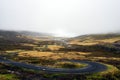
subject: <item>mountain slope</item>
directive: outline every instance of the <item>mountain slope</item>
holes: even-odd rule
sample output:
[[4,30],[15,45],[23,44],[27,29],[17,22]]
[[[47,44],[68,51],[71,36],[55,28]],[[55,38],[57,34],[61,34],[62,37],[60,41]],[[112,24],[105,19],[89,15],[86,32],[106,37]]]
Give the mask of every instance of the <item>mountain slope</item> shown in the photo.
[[0,41],[1,43],[6,41],[7,42],[31,42],[37,38],[38,39],[46,38],[53,37],[49,34],[43,33],[32,32],[26,31],[17,31],[19,32],[15,31],[10,31],[0,30]]
[[85,35],[76,37],[74,38],[82,39],[80,38],[85,39],[93,39],[97,40],[108,39],[118,37],[120,37],[120,33],[112,33],[108,34],[97,34]]
[[68,41],[72,44],[88,45],[91,45],[101,43],[113,43],[120,40],[120,33],[112,33],[108,34],[98,34],[84,35],[72,38]]

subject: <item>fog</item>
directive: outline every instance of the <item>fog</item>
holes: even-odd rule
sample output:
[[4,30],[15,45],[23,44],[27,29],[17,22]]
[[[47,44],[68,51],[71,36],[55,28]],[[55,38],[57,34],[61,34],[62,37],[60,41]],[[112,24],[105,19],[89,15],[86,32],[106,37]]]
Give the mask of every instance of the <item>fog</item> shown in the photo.
[[23,30],[41,32],[50,33],[54,33],[56,37],[57,36],[73,36],[87,34],[100,33],[119,32],[120,30],[120,0],[0,0],[0,29],[9,30]]

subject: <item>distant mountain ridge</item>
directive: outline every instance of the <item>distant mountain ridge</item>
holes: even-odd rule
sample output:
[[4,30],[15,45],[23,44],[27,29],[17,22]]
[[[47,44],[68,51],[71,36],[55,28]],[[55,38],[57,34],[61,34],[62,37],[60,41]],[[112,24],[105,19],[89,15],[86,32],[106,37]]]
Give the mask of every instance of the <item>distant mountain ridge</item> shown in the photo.
[[10,36],[26,36],[39,37],[48,37],[53,35],[51,34],[45,33],[41,33],[28,31],[10,31],[4,30],[0,30],[0,36],[7,36],[5,37]]
[[13,43],[16,42],[33,42],[34,40],[34,38],[39,38],[40,39],[52,37],[52,35],[50,34],[45,33],[41,33],[26,31],[10,31],[4,30],[0,30],[0,40],[1,44],[3,42],[11,43],[12,41]]
[[22,35],[28,36],[41,37],[52,37],[52,34],[46,33],[41,33],[29,31],[21,31],[17,32],[20,33]]
[[107,34],[95,34],[85,35],[74,37],[74,39],[97,39],[95,40],[107,39],[111,38],[120,37],[120,33],[109,33]]
[[[61,39],[59,40],[64,39],[66,38],[61,38],[55,37],[51,34],[46,33],[42,33],[27,31],[14,31],[4,30],[0,30],[0,39],[11,40],[9,41],[20,40],[28,40],[32,39],[28,37],[31,37],[36,38],[36,37],[40,39],[48,38],[49,39]],[[72,40],[76,40],[74,39],[81,40],[91,40],[89,39],[96,40],[108,39],[113,38],[120,37],[120,33],[110,33],[106,34],[95,34],[85,35],[69,38],[67,39]]]

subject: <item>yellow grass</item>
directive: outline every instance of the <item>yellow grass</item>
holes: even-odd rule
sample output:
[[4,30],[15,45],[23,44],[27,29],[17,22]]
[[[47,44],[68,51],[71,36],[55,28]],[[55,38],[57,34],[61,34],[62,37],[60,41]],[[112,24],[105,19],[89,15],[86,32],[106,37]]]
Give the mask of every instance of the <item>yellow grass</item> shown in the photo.
[[118,38],[105,39],[101,40],[92,40],[94,39],[85,40],[81,42],[78,40],[77,39],[70,42],[70,44],[85,45],[92,45],[99,44],[101,42],[108,43],[112,43],[116,41],[120,40],[120,37],[116,37]]
[[81,59],[85,58],[85,55],[88,55],[92,53],[89,53],[85,52],[87,53],[83,52],[71,52],[65,53],[67,52],[63,53],[61,52],[57,53],[49,52],[45,52],[31,51],[25,51],[18,53],[18,56],[29,57],[37,57],[41,58],[45,57],[47,59],[55,59],[53,60],[62,59]]
[[91,42],[87,43],[83,42],[76,43],[79,45],[94,45],[99,43],[97,42]]
[[65,53],[67,52],[63,53],[61,52],[57,53],[49,52],[45,52],[31,51],[25,51],[18,53],[18,56],[27,57],[35,57],[49,59],[57,60],[58,59],[71,59],[84,60],[90,60],[94,61],[101,60],[106,60],[104,61],[109,60],[114,60],[119,61],[120,59],[120,58],[112,57],[92,57],[88,56],[92,53],[88,52],[69,52]]
[[[57,62],[53,65],[49,65],[49,67],[60,68],[82,68],[88,66],[87,64],[81,63],[76,63],[67,61],[59,62],[60,61]],[[71,66],[73,67],[70,67]]]
[[60,50],[58,49],[62,48],[62,46],[54,45],[50,45],[47,47],[51,50]]
[[[107,66],[107,70],[101,72],[95,73],[101,75],[109,74],[113,74],[117,72],[118,70],[119,72],[119,69],[112,65],[107,64],[103,64],[106,65]],[[104,63],[100,63],[102,64]]]
[[74,40],[70,42],[70,44],[74,44],[81,45],[94,45],[100,43],[98,41],[94,40],[86,40],[82,42],[78,40]]
[[25,50],[15,49],[17,50],[10,50],[4,51],[8,53],[20,52]]
[[44,52],[32,51],[23,51],[25,52],[21,52],[20,51],[19,56],[23,56],[26,57],[24,56],[29,57],[27,56],[36,57],[40,57],[49,56],[55,53],[49,52]]
[[38,45],[31,44],[30,44],[25,43],[21,45],[25,46],[36,46]]
[[100,40],[103,42],[112,43],[116,41],[120,40],[120,37],[116,38],[108,39]]

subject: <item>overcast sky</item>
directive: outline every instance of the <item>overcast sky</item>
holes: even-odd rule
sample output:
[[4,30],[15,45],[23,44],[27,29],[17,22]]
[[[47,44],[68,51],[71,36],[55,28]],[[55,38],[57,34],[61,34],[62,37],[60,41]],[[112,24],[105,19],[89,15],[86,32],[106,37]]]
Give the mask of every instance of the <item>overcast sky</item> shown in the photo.
[[0,0],[0,29],[15,30],[27,30],[40,32],[55,33],[57,37],[58,36],[71,36],[87,34],[95,33],[99,33],[106,32],[104,33],[120,31],[120,0]]

